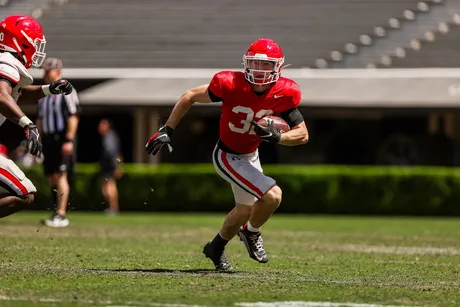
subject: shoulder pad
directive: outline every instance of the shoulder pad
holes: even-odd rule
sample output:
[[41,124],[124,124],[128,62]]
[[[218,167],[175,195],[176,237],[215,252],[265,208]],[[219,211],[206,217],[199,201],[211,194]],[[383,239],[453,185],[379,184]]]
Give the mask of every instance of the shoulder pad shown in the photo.
[[20,75],[19,71],[12,66],[4,63],[0,63],[0,76],[5,79],[9,80],[10,82],[14,84],[18,84],[20,81]]

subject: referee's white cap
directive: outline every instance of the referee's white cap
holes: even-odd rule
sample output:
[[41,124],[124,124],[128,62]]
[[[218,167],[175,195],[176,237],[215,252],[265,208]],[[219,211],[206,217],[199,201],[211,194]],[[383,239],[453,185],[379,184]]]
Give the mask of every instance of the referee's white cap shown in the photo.
[[48,71],[51,70],[58,69],[56,70],[61,70],[63,67],[62,61],[61,60],[57,58],[49,57],[44,62],[42,66],[43,69]]

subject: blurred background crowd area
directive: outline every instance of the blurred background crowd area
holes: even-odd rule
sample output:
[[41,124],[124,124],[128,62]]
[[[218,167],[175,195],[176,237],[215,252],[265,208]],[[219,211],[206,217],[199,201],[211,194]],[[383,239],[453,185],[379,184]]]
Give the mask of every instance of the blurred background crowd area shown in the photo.
[[[290,66],[284,73],[298,82],[304,92],[300,109],[306,120],[312,138],[307,146],[292,148],[262,144],[261,159],[263,163],[433,165],[456,166],[460,164],[460,55],[460,0],[253,0],[249,1],[231,0],[70,0],[66,1],[26,0],[2,0],[0,4],[0,18],[19,13],[32,15],[42,24],[47,41],[47,55],[61,59],[64,65],[63,76],[71,81],[79,93],[82,110],[78,133],[78,162],[96,162],[99,156],[100,143],[97,125],[101,117],[111,118],[121,139],[124,161],[144,163],[195,163],[210,162],[213,148],[217,139],[220,107],[216,105],[193,108],[179,126],[173,140],[174,150],[171,154],[165,152],[159,157],[147,157],[143,148],[148,137],[158,128],[159,120],[165,121],[175,102],[187,88],[207,83],[219,69],[241,69],[241,58],[251,42],[260,37],[271,37],[280,44]],[[33,103],[23,106],[29,116],[34,117],[36,109]],[[31,71],[38,85],[42,81],[40,69]]]

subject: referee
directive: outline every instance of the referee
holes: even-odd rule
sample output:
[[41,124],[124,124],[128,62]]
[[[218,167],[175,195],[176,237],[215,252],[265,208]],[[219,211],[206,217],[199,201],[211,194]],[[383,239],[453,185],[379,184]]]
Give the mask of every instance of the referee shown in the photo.
[[[76,134],[78,126],[80,109],[78,97],[75,88],[70,95],[61,94],[51,95],[38,101],[38,108],[37,125],[42,136],[44,160],[43,165],[45,174],[48,178],[51,188],[54,205],[56,210],[50,218],[44,221],[45,225],[52,227],[65,227],[69,225],[69,221],[66,216],[66,212],[70,190],[68,177],[74,170],[74,166],[76,162],[75,145]],[[62,61],[56,58],[47,58],[42,67],[44,71],[43,81],[47,84],[51,83],[61,78]]]

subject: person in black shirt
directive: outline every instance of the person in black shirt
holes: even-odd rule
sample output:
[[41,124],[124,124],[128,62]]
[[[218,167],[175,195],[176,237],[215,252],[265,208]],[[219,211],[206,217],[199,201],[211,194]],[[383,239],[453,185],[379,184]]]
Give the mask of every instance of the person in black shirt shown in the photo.
[[102,139],[102,149],[99,164],[100,162],[100,176],[102,187],[102,192],[106,201],[109,206],[105,211],[108,214],[115,214],[119,212],[118,195],[116,180],[120,178],[122,173],[121,170],[121,147],[119,137],[113,129],[113,125],[111,121],[107,119],[103,119],[99,122],[98,131]]

